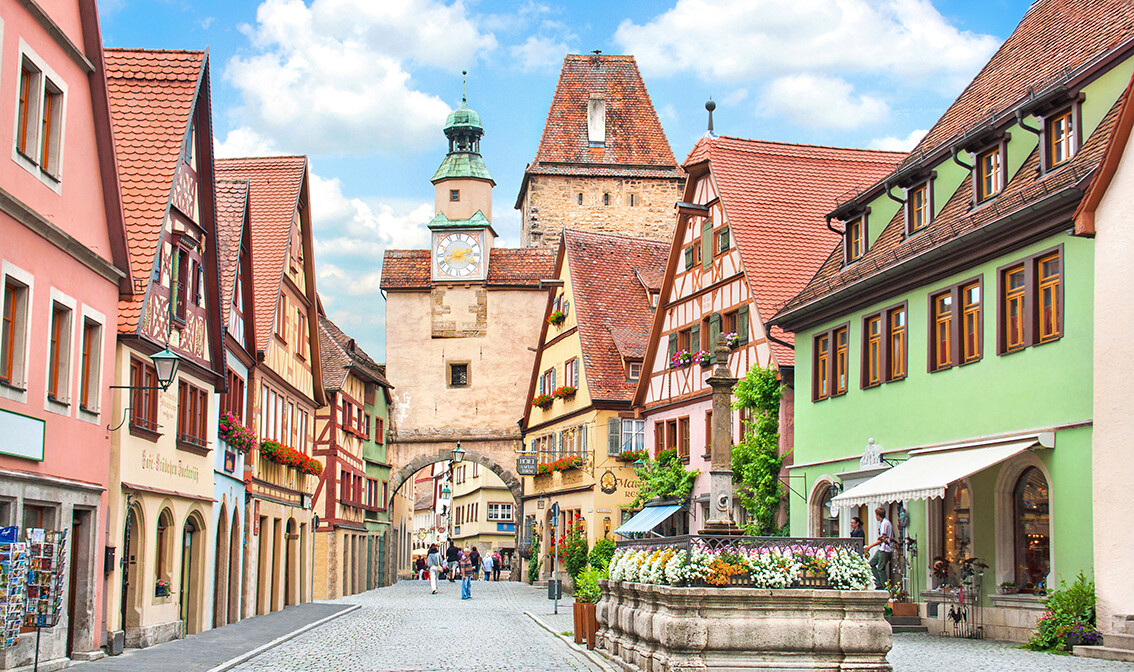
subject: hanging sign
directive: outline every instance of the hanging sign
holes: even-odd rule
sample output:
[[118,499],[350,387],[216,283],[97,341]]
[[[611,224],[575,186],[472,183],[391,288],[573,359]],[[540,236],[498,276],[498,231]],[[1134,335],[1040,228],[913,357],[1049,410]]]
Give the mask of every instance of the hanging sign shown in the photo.
[[521,455],[517,457],[516,470],[518,475],[523,476],[534,476],[538,474],[538,458],[534,455]]

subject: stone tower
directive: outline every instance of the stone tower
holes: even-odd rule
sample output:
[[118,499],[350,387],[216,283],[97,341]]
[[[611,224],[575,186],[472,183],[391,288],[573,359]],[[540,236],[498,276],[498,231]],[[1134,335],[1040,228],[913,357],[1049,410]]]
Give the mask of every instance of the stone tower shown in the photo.
[[521,211],[521,246],[557,248],[562,228],[632,236],[669,241],[675,219],[674,204],[681,196],[685,175],[676,162],[632,55],[603,55],[597,52],[590,55],[566,55],[535,160],[527,166],[515,207]]

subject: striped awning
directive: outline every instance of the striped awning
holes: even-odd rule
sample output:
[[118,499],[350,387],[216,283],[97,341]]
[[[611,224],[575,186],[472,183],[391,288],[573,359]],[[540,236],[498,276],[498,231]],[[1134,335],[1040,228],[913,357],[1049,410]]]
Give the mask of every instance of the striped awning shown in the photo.
[[649,532],[683,507],[679,505],[661,505],[659,506],[648,506],[621,525],[614,533],[620,535],[637,534]]

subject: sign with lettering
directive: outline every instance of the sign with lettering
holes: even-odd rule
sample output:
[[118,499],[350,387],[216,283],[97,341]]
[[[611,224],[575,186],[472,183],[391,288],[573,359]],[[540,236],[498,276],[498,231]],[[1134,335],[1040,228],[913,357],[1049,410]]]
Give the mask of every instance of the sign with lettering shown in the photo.
[[535,476],[538,472],[538,459],[536,455],[521,455],[517,457],[516,469],[518,475],[525,476]]

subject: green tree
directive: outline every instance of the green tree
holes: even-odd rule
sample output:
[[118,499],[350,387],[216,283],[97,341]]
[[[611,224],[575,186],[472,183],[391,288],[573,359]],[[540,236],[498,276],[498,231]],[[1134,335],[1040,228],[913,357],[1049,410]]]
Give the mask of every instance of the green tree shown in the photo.
[[784,457],[779,453],[779,409],[783,388],[776,371],[754,365],[733,389],[733,408],[747,412],[749,419],[744,428],[742,441],[732,449],[733,482],[737,487],[735,493],[750,516],[745,528],[748,534],[759,536],[770,536],[784,533],[775,523],[786,488],[779,479]]
[[687,469],[677,455],[675,450],[669,449],[660,451],[656,460],[646,460],[635,469],[639,480],[639,491],[635,500],[627,506],[632,509],[638,508],[655,497],[671,497],[681,500],[688,498],[692,490],[695,479],[700,471]]

